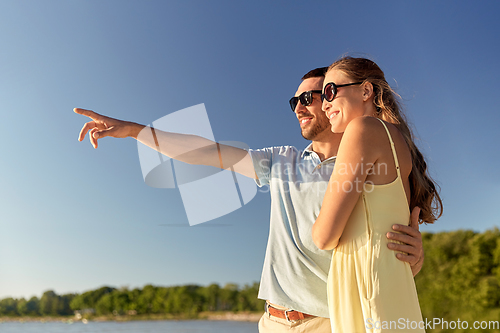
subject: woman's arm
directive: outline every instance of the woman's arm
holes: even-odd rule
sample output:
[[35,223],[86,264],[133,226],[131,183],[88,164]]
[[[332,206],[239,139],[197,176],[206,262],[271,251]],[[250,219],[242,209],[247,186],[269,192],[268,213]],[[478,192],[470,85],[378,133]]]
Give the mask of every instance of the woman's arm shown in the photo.
[[313,240],[318,248],[326,250],[335,248],[344,230],[346,224],[363,189],[365,181],[370,170],[380,156],[381,152],[382,135],[384,130],[379,120],[373,117],[360,117],[351,121],[345,129],[339,149],[334,169],[327,188],[320,213],[312,229]]

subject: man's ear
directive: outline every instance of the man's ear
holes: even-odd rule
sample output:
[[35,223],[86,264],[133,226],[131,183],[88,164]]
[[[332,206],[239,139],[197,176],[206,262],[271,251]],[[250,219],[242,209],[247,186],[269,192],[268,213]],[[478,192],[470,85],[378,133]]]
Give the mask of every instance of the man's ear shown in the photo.
[[366,82],[362,85],[363,93],[363,100],[366,101],[370,99],[370,98],[374,96],[373,87],[372,83],[368,82]]

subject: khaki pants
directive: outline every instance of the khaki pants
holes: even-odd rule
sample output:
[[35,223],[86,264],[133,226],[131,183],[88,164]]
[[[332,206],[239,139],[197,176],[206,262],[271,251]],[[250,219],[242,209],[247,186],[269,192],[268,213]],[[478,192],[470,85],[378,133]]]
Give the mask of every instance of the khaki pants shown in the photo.
[[259,327],[259,333],[278,333],[282,332],[305,333],[331,333],[331,327],[329,318],[317,317],[312,317],[303,319],[297,321],[289,322],[285,319],[278,318],[270,315],[268,313],[264,313],[259,322],[258,329]]

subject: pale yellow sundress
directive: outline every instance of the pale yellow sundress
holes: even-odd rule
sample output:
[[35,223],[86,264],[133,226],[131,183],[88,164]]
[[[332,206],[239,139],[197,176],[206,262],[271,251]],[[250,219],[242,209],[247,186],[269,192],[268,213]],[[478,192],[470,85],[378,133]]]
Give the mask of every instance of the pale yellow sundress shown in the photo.
[[332,333],[382,332],[424,332],[421,313],[418,301],[414,280],[409,264],[396,259],[395,252],[388,249],[386,233],[390,231],[393,224],[409,221],[410,215],[408,204],[400,172],[399,164],[393,141],[386,124],[382,121],[389,138],[397,171],[397,178],[389,184],[379,185],[367,184],[353,210],[337,247],[334,251],[328,279],[328,299]]

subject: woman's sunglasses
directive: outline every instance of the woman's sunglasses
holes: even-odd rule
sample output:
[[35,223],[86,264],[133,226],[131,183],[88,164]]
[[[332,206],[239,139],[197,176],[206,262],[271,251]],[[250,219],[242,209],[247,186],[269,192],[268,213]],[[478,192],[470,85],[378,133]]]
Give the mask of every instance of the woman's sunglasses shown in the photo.
[[325,99],[329,102],[331,102],[335,97],[337,93],[338,88],[343,87],[362,84],[364,82],[359,82],[346,84],[338,85],[332,82],[331,82],[324,86],[324,91],[321,96],[321,99],[322,103]]
[[312,90],[310,91],[306,91],[301,94],[297,97],[292,97],[289,101],[291,107],[293,112],[295,112],[295,109],[298,103],[298,100],[304,106],[308,106],[313,102],[313,98],[312,93],[317,93],[321,94],[323,92],[320,90]]

